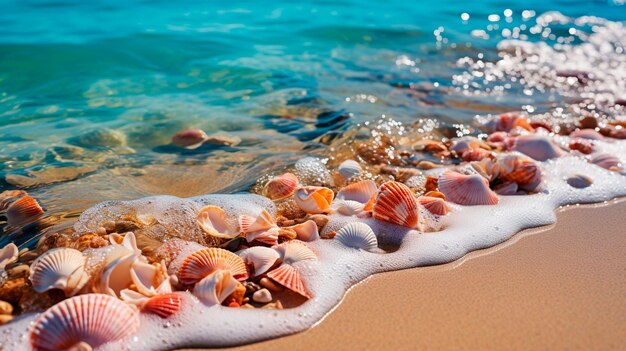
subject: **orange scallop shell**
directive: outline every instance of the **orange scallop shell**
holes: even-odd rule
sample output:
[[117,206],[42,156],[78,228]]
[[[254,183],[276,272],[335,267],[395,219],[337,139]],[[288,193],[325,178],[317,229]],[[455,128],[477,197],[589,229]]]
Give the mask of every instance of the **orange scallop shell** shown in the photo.
[[411,228],[415,228],[418,223],[418,214],[416,198],[410,188],[400,182],[390,181],[381,186],[380,190],[373,207],[373,215],[376,219],[387,222]]
[[438,197],[424,196],[420,196],[417,200],[423,207],[431,213],[436,215],[443,216],[449,214],[449,208],[443,199]]
[[292,265],[284,263],[277,268],[267,273],[267,276],[279,284],[290,290],[295,292],[307,298],[311,298],[311,296],[306,289],[305,285],[301,278],[300,274]]
[[297,177],[291,173],[286,173],[282,175],[272,179],[265,185],[264,192],[267,197],[273,200],[277,200],[285,198],[291,196],[294,192],[297,187],[299,182]]
[[13,202],[8,208],[6,212],[7,219],[8,225],[19,225],[24,223],[35,219],[45,212],[38,203],[33,197],[27,195]]
[[222,270],[229,271],[235,279],[242,281],[248,279],[248,272],[244,261],[237,255],[229,251],[219,248],[206,248],[195,252],[185,258],[178,272],[178,277],[183,284],[193,284],[201,280],[210,274],[218,270]]
[[172,315],[177,313],[180,309],[182,305],[182,295],[178,293],[167,293],[155,296],[151,298],[144,304],[142,308],[142,312],[152,313],[156,314],[162,318],[166,318]]
[[510,182],[514,182],[521,186],[524,186],[532,184],[538,184],[541,178],[541,174],[538,165],[534,162],[530,160],[518,159],[513,170],[511,172],[507,173],[501,175],[502,180]]

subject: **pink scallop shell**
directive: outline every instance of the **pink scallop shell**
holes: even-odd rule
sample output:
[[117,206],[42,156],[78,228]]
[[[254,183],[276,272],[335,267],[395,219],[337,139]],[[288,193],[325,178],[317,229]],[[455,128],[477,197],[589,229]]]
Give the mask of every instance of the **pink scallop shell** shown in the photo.
[[146,312],[156,314],[162,318],[166,318],[177,313],[181,309],[183,297],[181,293],[168,293],[162,294],[149,298],[146,302],[142,307],[142,312]]
[[421,196],[417,198],[420,205],[421,205],[427,210],[431,213],[436,215],[443,216],[447,215],[450,211],[449,208],[443,199],[438,197],[425,196]]
[[438,184],[440,192],[444,194],[449,201],[463,205],[496,205],[499,201],[499,196],[490,189],[488,181],[483,177],[477,174],[471,175],[466,175],[456,172],[448,171],[440,176]]
[[277,283],[292,291],[293,291],[307,298],[311,298],[311,296],[306,289],[306,288],[300,274],[292,265],[284,263],[277,268],[267,273],[267,276]]
[[381,186],[380,191],[373,206],[373,217],[379,220],[411,228],[415,228],[418,223],[418,211],[416,197],[409,187],[401,183],[393,181],[389,181]]
[[265,186],[264,192],[267,197],[273,200],[277,200],[285,198],[291,196],[295,191],[299,183],[298,179],[294,174],[290,173],[286,173],[282,175],[274,178],[269,181]]
[[183,284],[192,284],[199,281],[218,270],[222,270],[229,271],[236,280],[245,281],[248,277],[248,272],[244,261],[237,255],[229,251],[218,248],[206,248],[195,252],[185,258],[178,272],[178,277]]

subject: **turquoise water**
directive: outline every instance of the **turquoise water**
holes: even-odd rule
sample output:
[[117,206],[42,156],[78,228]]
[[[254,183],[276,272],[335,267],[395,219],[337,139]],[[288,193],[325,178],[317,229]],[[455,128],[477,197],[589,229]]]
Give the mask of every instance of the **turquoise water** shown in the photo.
[[[50,213],[71,217],[96,202],[165,193],[182,196],[248,189],[259,175],[292,163],[305,155],[327,155],[345,132],[384,116],[407,124],[426,117],[447,125],[470,123],[475,115],[510,110],[529,104],[540,110],[547,102],[560,98],[549,94],[527,96],[514,87],[499,95],[471,95],[454,84],[453,76],[465,70],[456,61],[465,57],[496,58],[496,44],[508,35],[502,30],[517,28],[532,41],[556,42],[558,38],[567,38],[570,26],[553,27],[554,38],[528,33],[537,15],[555,10],[572,17],[591,15],[615,21],[626,20],[626,7],[610,1],[590,1],[460,2],[356,1],[276,2],[80,1],[18,1],[3,1],[0,13],[0,189],[24,188],[39,198]],[[178,130],[191,127],[241,137],[242,144],[232,147],[207,146],[191,151],[169,146],[171,136]]]

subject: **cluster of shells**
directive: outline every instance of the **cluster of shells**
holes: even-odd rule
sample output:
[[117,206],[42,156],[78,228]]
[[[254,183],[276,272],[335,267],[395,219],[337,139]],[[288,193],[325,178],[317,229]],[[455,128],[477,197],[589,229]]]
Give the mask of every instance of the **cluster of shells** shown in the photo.
[[[466,136],[443,142],[427,139],[410,141],[415,149],[441,159],[454,159],[454,165],[444,167],[428,164],[420,168],[370,164],[368,156],[379,152],[373,145],[356,160],[344,160],[330,173],[331,184],[312,184],[290,172],[265,180],[257,190],[276,203],[278,210],[275,216],[263,209],[255,216],[241,215],[236,218],[219,206],[209,205],[197,211],[196,224],[210,239],[208,248],[195,242],[167,253],[170,242],[155,248],[143,243],[139,227],[110,221],[94,232],[75,236],[71,233],[55,233],[41,237],[35,256],[21,254],[13,243],[0,250],[0,300],[0,322],[10,322],[12,314],[44,310],[33,324],[28,338],[35,350],[91,349],[133,334],[139,327],[141,314],[150,314],[166,319],[178,314],[187,299],[195,299],[208,306],[222,306],[226,308],[282,308],[301,303],[313,297],[301,272],[302,262],[315,262],[317,254],[308,243],[320,240],[331,240],[349,249],[381,253],[376,232],[369,225],[359,220],[368,218],[413,230],[435,232],[443,228],[424,218],[442,218],[461,206],[496,205],[502,196],[527,194],[540,191],[542,182],[540,162],[560,157],[568,153],[578,154],[599,167],[622,173],[622,165],[617,157],[597,152],[595,142],[609,138],[586,120],[568,136],[566,144],[555,142],[550,124],[531,120],[527,115],[507,113],[490,120],[485,126],[487,134],[482,138]],[[0,194],[2,209],[10,225],[18,226],[41,216],[44,212],[35,199],[19,190]],[[329,216],[354,217],[335,232],[328,229]],[[592,180],[582,176],[566,181],[575,188],[589,186]],[[608,136],[621,136],[622,125],[613,125]]]

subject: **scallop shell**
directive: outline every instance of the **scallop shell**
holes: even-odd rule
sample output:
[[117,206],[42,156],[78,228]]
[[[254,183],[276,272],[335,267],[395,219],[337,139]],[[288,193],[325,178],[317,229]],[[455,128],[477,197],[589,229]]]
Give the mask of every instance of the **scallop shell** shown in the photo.
[[315,221],[311,220],[307,220],[307,221],[303,223],[297,224],[287,228],[294,230],[296,233],[296,239],[307,242],[313,241],[319,239],[319,234],[318,227]]
[[521,188],[530,191],[534,190],[540,183],[542,178],[540,169],[537,163],[529,159],[527,159],[518,155],[506,155],[498,158],[499,176],[500,179],[506,182],[514,182]]
[[60,289],[64,291],[67,296],[71,296],[78,292],[87,282],[89,278],[88,274],[84,272],[84,267],[86,260],[82,253],[77,250],[69,248],[56,248],[46,252],[35,260],[31,266],[30,277],[34,290],[41,293],[51,289]]
[[508,182],[500,184],[494,188],[494,192],[500,195],[516,195],[518,191],[519,188],[517,183],[513,182]]
[[334,194],[332,190],[324,187],[306,186],[297,189],[295,193],[295,202],[301,209],[307,213],[312,214],[324,213],[329,211],[333,198]]
[[141,257],[141,253],[131,253],[117,258],[107,263],[99,278],[98,283],[94,288],[94,292],[105,293],[114,296],[119,296],[122,290],[127,289],[133,282],[131,271],[134,263]]
[[499,196],[490,189],[488,181],[482,176],[477,174],[471,175],[466,175],[451,171],[447,171],[440,176],[438,184],[440,190],[446,197],[449,201],[463,205],[496,205],[499,201]]
[[278,237],[279,229],[271,215],[267,210],[263,209],[260,214],[256,218],[246,215],[241,215],[239,218],[239,223],[240,229],[245,236],[248,242],[257,241],[273,245],[277,243]]
[[293,240],[281,244],[274,247],[281,255],[283,262],[290,264],[301,261],[308,260],[317,259],[316,254],[304,243],[300,241]]
[[341,189],[337,194],[337,199],[340,200],[356,201],[364,204],[368,202],[378,191],[378,189],[375,182],[371,180],[363,180],[346,186]]
[[339,165],[338,170],[339,174],[345,179],[347,180],[360,174],[362,170],[362,169],[359,163],[353,160],[345,160]]
[[18,257],[19,253],[19,250],[17,246],[13,243],[9,243],[1,249],[0,250],[0,270],[4,269],[5,266],[16,261]]
[[131,279],[137,291],[145,296],[154,296],[161,293],[168,293],[172,292],[169,276],[167,273],[166,267],[164,263],[151,264],[137,260],[133,264],[130,270]]
[[208,138],[207,134],[203,131],[199,129],[187,129],[177,132],[172,138],[172,144],[181,147],[189,149],[194,149],[200,147]]
[[377,238],[372,229],[367,224],[360,222],[353,222],[346,225],[339,230],[334,238],[345,246],[358,249],[362,249],[368,251],[375,251],[378,247],[378,243]]
[[275,249],[259,246],[254,246],[237,252],[237,255],[243,259],[246,263],[254,267],[254,276],[257,276],[266,272],[272,267],[273,267],[278,259],[280,259],[280,255]]
[[27,194],[25,191],[21,190],[6,190],[1,193],[0,194],[0,211],[4,211],[14,200]]
[[531,126],[526,116],[522,114],[514,113],[503,113],[494,119],[486,123],[485,125],[489,132],[498,132],[496,131],[508,132],[513,129],[517,127],[530,131],[535,130]]
[[112,296],[101,294],[86,294],[67,299],[57,304],[46,311],[36,320],[30,336],[30,341],[34,350],[66,350],[81,344],[92,348],[96,348],[109,342],[117,341],[129,336],[139,328],[140,322],[138,312],[131,306]]
[[204,303],[208,305],[220,305],[230,294],[234,292],[238,284],[237,280],[233,277],[229,271],[218,270],[213,273],[200,280],[195,286],[192,293]]
[[418,203],[431,213],[435,215],[444,216],[449,213],[449,208],[446,204],[442,198],[429,196],[421,196],[417,198]]
[[479,161],[485,158],[489,158],[492,154],[491,152],[485,149],[479,148],[473,148],[475,149],[470,149],[463,152],[461,156],[462,160],[467,162],[474,161]]
[[265,196],[273,200],[279,200],[291,196],[295,191],[299,183],[298,179],[294,174],[290,173],[286,173],[278,177],[273,178],[265,185],[264,192]]
[[593,157],[590,162],[600,167],[610,170],[620,169],[622,165],[620,159],[610,154],[600,154]]
[[357,201],[349,200],[335,200],[332,205],[333,211],[346,216],[355,216],[364,211],[364,204]]
[[177,313],[181,309],[183,297],[181,293],[168,293],[164,294],[160,294],[149,299],[145,303],[142,308],[142,312],[146,312],[156,314],[162,318],[166,318]]
[[381,186],[380,191],[373,206],[373,217],[379,220],[411,228],[417,227],[418,221],[418,211],[416,198],[412,191],[405,185],[401,183],[393,181],[389,181]]
[[520,152],[538,161],[546,161],[546,160],[560,157],[566,153],[549,138],[542,135],[533,134],[531,135],[523,135],[518,137],[513,141],[512,150]]
[[579,138],[593,140],[600,140],[604,139],[604,136],[595,130],[593,129],[581,129],[571,133],[570,136],[572,138]]
[[488,144],[475,137],[471,136],[466,136],[459,138],[455,138],[452,143],[451,150],[455,152],[460,155],[464,152],[472,149],[476,149],[480,148],[489,149]]
[[38,203],[33,197],[29,196],[24,196],[19,199],[15,201],[7,208],[6,215],[8,224],[16,226],[29,222],[37,218],[42,215],[44,211]]
[[282,264],[277,268],[269,272],[267,276],[277,283],[292,291],[293,291],[307,298],[311,298],[311,296],[306,289],[306,288],[300,274],[292,265],[288,264]]
[[192,284],[201,280],[205,277],[219,270],[229,271],[235,279],[242,281],[248,279],[248,274],[246,266],[243,260],[235,254],[226,250],[218,248],[206,248],[197,251],[186,257],[179,269],[177,276],[182,284]]
[[200,210],[197,217],[197,222],[201,228],[205,233],[214,237],[226,239],[231,239],[237,236],[238,232],[231,230],[228,225],[225,211],[221,208],[217,206],[213,206],[209,205]]

